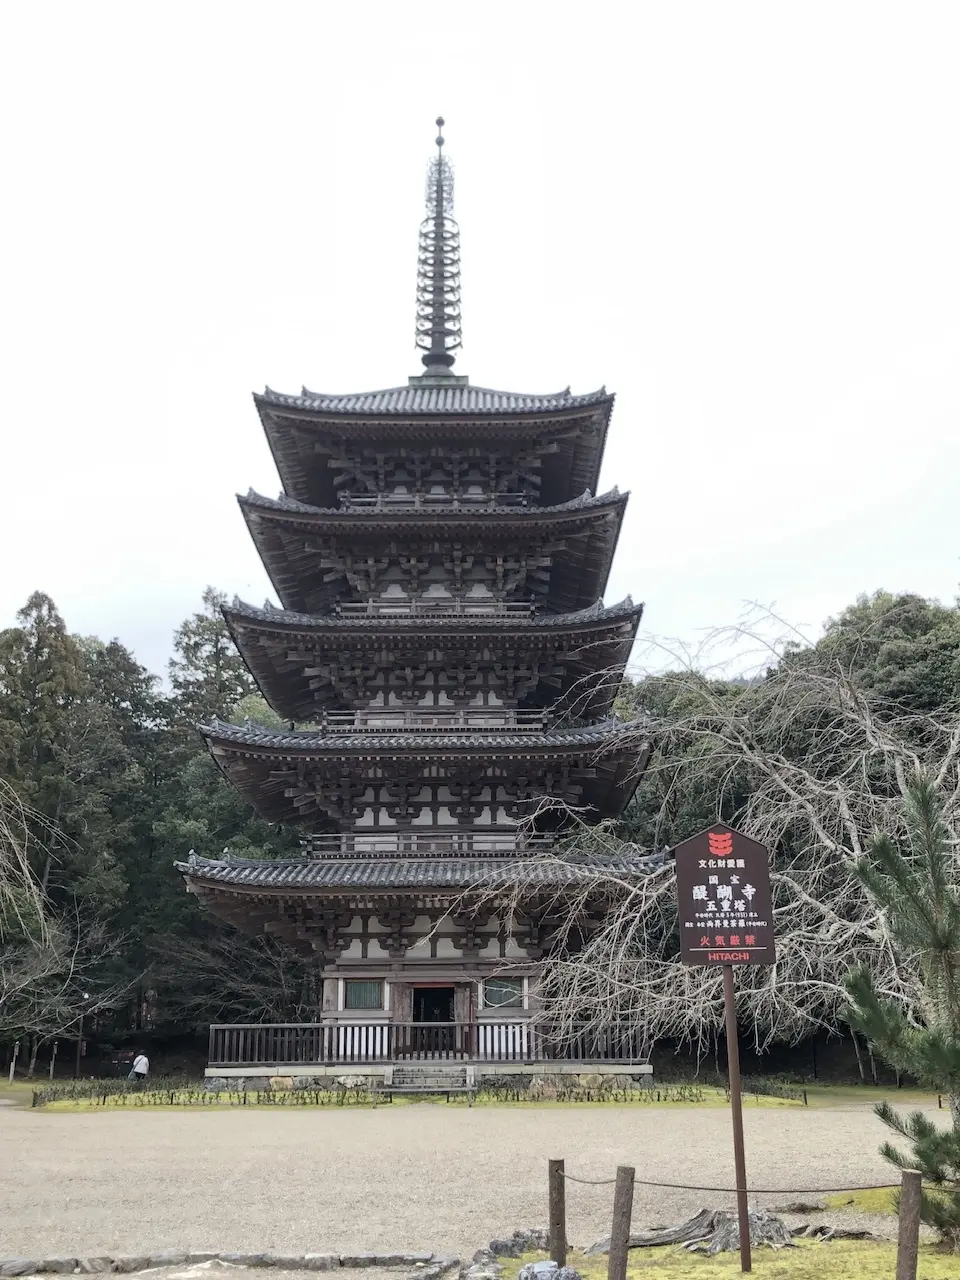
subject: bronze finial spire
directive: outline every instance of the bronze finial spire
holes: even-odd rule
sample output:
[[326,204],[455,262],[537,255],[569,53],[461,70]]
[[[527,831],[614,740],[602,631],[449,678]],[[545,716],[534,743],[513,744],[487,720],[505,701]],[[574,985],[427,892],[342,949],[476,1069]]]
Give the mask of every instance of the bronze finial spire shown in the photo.
[[422,361],[428,374],[448,374],[455,359],[454,353],[461,345],[460,276],[459,228],[453,217],[453,173],[449,161],[444,155],[443,118],[438,116],[437,156],[429,163],[426,193],[426,216],[420,226],[418,264],[416,345],[423,350]]

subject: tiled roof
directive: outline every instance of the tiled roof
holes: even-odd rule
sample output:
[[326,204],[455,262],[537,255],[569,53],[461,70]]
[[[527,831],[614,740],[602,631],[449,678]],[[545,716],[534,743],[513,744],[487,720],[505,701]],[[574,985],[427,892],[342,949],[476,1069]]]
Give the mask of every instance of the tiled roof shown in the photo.
[[260,494],[251,488],[246,495],[237,495],[241,508],[256,507],[295,515],[320,516],[326,518],[360,520],[372,526],[394,523],[415,523],[427,520],[434,524],[440,517],[444,522],[468,520],[491,522],[504,519],[530,521],[549,516],[619,504],[625,505],[629,493],[622,493],[615,487],[603,494],[594,496],[588,491],[570,501],[548,507],[491,506],[472,508],[436,506],[427,510],[399,508],[387,511],[372,510],[369,506],[321,508],[293,499],[281,493],[275,500]]
[[313,392],[304,387],[300,395],[287,395],[267,388],[257,400],[263,404],[337,414],[364,414],[387,415],[457,413],[490,415],[512,413],[561,411],[596,405],[612,399],[605,388],[580,396],[573,396],[568,388],[558,393],[543,395],[526,395],[461,384],[441,384],[422,383],[376,391],[352,394],[335,395]]
[[253,606],[235,597],[231,605],[223,609],[226,616],[242,621],[263,622],[271,625],[311,630],[339,629],[352,630],[359,628],[392,632],[397,629],[414,631],[418,634],[429,634],[435,631],[484,628],[494,632],[512,632],[530,629],[562,629],[595,622],[615,622],[639,615],[644,607],[628,597],[612,606],[606,606],[600,601],[584,609],[562,614],[505,614],[497,615],[471,614],[361,615],[311,614],[277,608],[266,602],[263,607]]
[[630,728],[646,728],[645,722],[625,722],[614,717],[580,728],[547,731],[540,733],[469,729],[451,733],[435,732],[412,733],[388,732],[329,733],[321,729],[301,730],[277,729],[248,721],[244,726],[234,725],[216,718],[208,725],[200,725],[200,731],[208,740],[233,743],[240,747],[287,751],[330,752],[340,755],[352,751],[391,754],[397,751],[434,753],[446,751],[502,752],[578,748],[598,748],[609,743],[621,733]]
[[576,883],[582,876],[582,870],[605,867],[618,876],[645,875],[662,865],[666,856],[662,853],[603,859],[596,857],[565,860],[555,857],[523,859],[420,858],[310,859],[274,860],[206,859],[191,853],[188,861],[174,864],[188,878],[227,885],[273,889],[461,889],[511,883],[520,877],[526,885]]

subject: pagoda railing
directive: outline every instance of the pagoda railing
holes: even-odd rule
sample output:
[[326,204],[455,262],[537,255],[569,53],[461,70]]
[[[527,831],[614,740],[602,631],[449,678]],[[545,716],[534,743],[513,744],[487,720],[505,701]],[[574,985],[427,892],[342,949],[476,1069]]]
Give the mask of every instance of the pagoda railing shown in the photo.
[[400,492],[371,494],[342,493],[341,498],[342,506],[380,512],[385,511],[436,510],[450,511],[504,507],[525,507],[528,503],[528,495],[521,492],[479,493],[461,492],[454,494],[440,492],[404,493]]
[[379,732],[451,732],[460,729],[507,729],[513,732],[542,732],[547,726],[547,714],[540,711],[479,708],[455,709],[419,708],[375,708],[356,711],[324,711],[317,722],[319,728],[336,732],[374,731]]
[[310,835],[303,838],[301,845],[306,855],[319,858],[408,857],[440,858],[466,856],[473,858],[533,857],[546,852],[552,847],[555,837],[549,833],[519,833],[515,831],[464,829],[441,831],[427,829],[413,830],[409,829],[379,832],[348,832]]
[[560,1036],[532,1022],[518,1019],[460,1023],[343,1022],[320,1024],[239,1024],[210,1026],[208,1068],[235,1068],[325,1065],[352,1066],[439,1060],[492,1063],[589,1062],[646,1063],[647,1055],[641,1030],[631,1024],[612,1024],[601,1029],[587,1028]]
[[361,602],[337,602],[334,613],[341,616],[402,617],[440,617],[449,616],[482,617],[488,616],[521,618],[534,616],[537,606],[531,601],[506,601],[479,599],[421,598],[414,599],[384,599]]

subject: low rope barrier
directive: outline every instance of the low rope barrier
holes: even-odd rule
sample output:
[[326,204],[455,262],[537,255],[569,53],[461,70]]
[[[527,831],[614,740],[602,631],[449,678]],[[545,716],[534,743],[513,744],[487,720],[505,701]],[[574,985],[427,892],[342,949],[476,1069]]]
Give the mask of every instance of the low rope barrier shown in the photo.
[[[726,1249],[735,1247],[728,1223],[715,1221],[724,1214],[709,1213],[709,1224],[701,1222],[706,1210],[682,1227],[633,1239],[630,1234],[635,1185],[659,1188],[723,1194],[741,1194],[737,1188],[696,1185],[636,1179],[634,1166],[618,1166],[616,1178],[589,1179],[566,1173],[564,1161],[558,1158],[548,1160],[549,1250],[551,1259],[560,1267],[566,1266],[569,1248],[566,1230],[566,1182],[590,1186],[615,1186],[610,1237],[591,1251],[605,1251],[608,1256],[607,1280],[626,1280],[629,1251],[634,1246],[673,1243],[701,1244],[707,1237],[702,1232],[709,1227],[714,1245]],[[900,1196],[896,1280],[917,1280],[922,1179],[919,1171],[903,1169]],[[797,1188],[750,1188],[749,1193],[780,1196],[885,1190],[892,1189],[891,1183],[837,1187]],[[793,1233],[777,1219],[773,1219],[780,1232],[776,1237],[760,1234],[757,1239],[775,1246],[789,1242]],[[749,1270],[749,1246],[743,1251],[743,1239],[737,1238],[741,1248],[741,1266]],[[742,1227],[752,1237],[754,1229],[748,1218],[741,1218]],[[702,1233],[694,1237],[688,1233],[694,1227]],[[767,1224],[758,1221],[758,1230]],[[717,1244],[721,1230],[723,1243]],[[831,1238],[832,1231],[820,1238]],[[663,1242],[661,1235],[671,1237]]]
[[[889,1183],[839,1187],[795,1188],[783,1188],[775,1189],[748,1187],[750,1194],[788,1195],[805,1194],[842,1193],[893,1189],[895,1184]],[[634,1184],[642,1186],[728,1194],[736,1194],[736,1188],[673,1183],[634,1178]],[[565,1173],[560,1174],[565,1180],[585,1185],[596,1186],[614,1185],[617,1179],[613,1178],[595,1180],[581,1178]]]

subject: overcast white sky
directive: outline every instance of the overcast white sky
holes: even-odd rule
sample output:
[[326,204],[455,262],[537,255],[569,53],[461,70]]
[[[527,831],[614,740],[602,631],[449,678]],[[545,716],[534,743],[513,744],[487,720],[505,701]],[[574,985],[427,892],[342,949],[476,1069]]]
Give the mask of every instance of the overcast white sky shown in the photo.
[[73,630],[120,638],[154,671],[164,667],[173,630],[209,583],[259,603],[270,591],[232,496],[250,486],[272,495],[279,485],[249,394],[256,389],[354,391],[402,384],[419,367],[413,344],[416,236],[436,114],[444,114],[463,244],[464,349],[456,368],[480,385],[523,391],[614,389],[618,396],[601,487],[629,488],[633,494],[607,598],[644,598],[649,630],[690,639],[759,599],[812,629],[866,590],[908,590],[952,600],[960,574],[960,315],[960,5],[954,3],[641,2],[412,4],[363,2],[9,3],[0,12],[2,145],[3,498],[0,504],[0,625],[8,624],[33,588],[51,593]]

